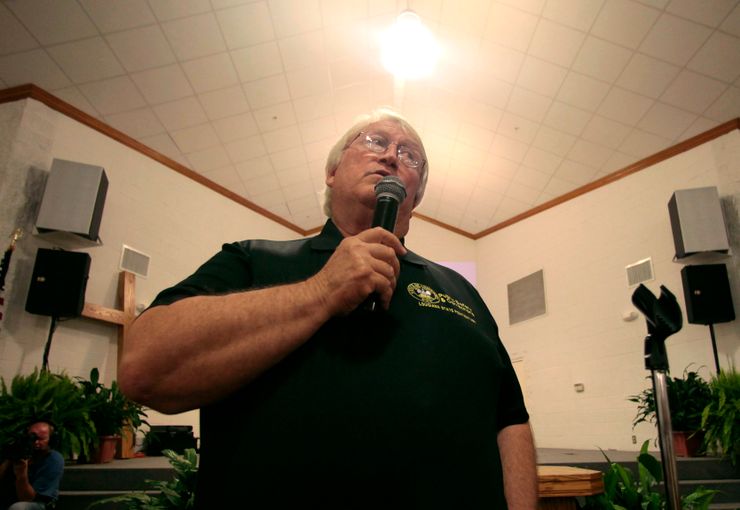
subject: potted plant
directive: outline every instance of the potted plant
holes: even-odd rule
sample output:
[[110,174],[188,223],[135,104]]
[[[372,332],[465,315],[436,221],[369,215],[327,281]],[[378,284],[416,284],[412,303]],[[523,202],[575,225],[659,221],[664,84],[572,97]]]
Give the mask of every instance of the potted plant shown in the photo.
[[709,384],[711,389],[711,400],[703,411],[701,424],[704,431],[704,441],[708,451],[717,452],[721,451],[723,455],[729,457],[733,465],[737,465],[737,461],[740,456],[740,410],[740,374],[733,368],[728,371],[724,370],[713,376]]
[[66,458],[89,455],[89,446],[96,435],[95,426],[90,418],[88,405],[83,397],[81,388],[67,375],[35,370],[31,374],[14,376],[9,386],[0,377],[0,445],[5,445],[13,438],[25,433],[26,427],[32,422],[38,420],[48,421],[55,427],[53,448],[58,451]]
[[116,381],[112,382],[109,388],[100,382],[99,372],[97,368],[92,368],[89,380],[79,379],[79,383],[82,389],[83,396],[90,411],[90,417],[95,426],[99,438],[93,448],[92,461],[98,463],[111,461],[115,453],[117,441],[124,427],[129,424],[133,427],[137,427],[144,423],[143,419],[146,415],[142,407],[129,399],[121,392]]
[[[674,449],[677,456],[695,456],[699,454],[703,442],[702,423],[702,414],[711,399],[711,391],[708,383],[695,371],[690,371],[686,368],[682,377],[667,377],[667,387],[671,420],[673,432]],[[638,404],[638,410],[633,423],[633,427],[642,422],[656,423],[655,399],[652,387],[636,395],[630,396],[629,400]]]

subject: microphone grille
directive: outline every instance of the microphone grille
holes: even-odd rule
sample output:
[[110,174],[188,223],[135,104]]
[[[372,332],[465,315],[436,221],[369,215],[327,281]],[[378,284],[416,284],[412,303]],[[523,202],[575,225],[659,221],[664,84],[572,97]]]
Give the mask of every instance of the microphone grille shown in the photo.
[[375,189],[376,198],[389,197],[400,203],[403,202],[406,197],[406,189],[401,179],[395,176],[384,176],[375,186],[374,191]]

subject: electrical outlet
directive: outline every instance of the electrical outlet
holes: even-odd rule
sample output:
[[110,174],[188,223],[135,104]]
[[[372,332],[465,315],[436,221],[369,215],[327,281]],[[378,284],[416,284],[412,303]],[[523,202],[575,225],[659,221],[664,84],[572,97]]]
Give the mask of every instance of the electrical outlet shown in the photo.
[[637,443],[637,439],[635,435],[632,435],[632,444],[636,444]]

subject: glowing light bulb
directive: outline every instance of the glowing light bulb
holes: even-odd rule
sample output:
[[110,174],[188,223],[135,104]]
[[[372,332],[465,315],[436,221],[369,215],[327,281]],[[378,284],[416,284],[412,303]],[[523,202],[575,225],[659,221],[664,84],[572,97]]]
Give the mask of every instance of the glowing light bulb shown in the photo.
[[406,10],[400,14],[393,25],[383,34],[381,42],[381,60],[385,68],[398,78],[405,79],[418,79],[431,75],[434,70],[439,54],[439,49],[429,29],[423,25],[418,15],[414,11]]

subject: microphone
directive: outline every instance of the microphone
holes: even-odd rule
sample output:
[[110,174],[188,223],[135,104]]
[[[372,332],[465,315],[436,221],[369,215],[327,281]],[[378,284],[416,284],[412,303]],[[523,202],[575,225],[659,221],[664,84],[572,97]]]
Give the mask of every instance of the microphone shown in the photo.
[[[374,187],[377,200],[371,227],[381,227],[388,231],[393,232],[395,228],[399,206],[403,202],[406,197],[406,192],[405,187],[401,179],[395,176],[384,176]],[[373,311],[379,310],[377,297],[374,293],[363,303],[362,308],[366,310]]]

